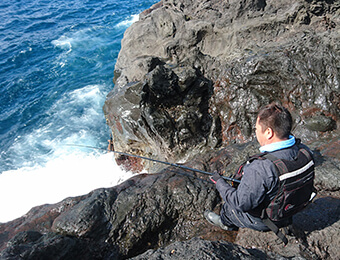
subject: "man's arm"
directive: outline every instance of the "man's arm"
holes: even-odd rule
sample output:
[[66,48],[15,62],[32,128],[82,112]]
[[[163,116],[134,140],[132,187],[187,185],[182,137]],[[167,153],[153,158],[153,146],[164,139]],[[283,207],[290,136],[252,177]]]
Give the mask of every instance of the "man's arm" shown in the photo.
[[268,182],[271,182],[270,178],[267,173],[267,170],[263,166],[263,162],[254,161],[249,166],[244,169],[244,174],[240,184],[237,189],[234,188],[222,179],[217,180],[216,187],[220,194],[223,200],[232,207],[240,210],[241,211],[246,212],[257,207],[261,203],[265,197],[267,191],[267,187]]

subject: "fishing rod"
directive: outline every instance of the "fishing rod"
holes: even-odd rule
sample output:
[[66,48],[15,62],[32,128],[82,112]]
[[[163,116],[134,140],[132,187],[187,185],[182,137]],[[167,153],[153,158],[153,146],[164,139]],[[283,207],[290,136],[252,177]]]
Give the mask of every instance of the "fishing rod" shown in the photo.
[[[142,156],[136,155],[118,151],[113,150],[109,150],[102,148],[92,146],[84,145],[70,144],[66,144],[67,146],[71,146],[87,148],[101,150],[107,151],[126,156],[131,157],[133,157],[147,160],[167,165],[192,171],[208,175],[214,175],[214,173],[209,172],[201,170],[196,169],[182,165],[177,164],[150,158]],[[237,182],[235,183],[240,183],[240,180],[224,176],[220,176],[224,179],[228,181]]]

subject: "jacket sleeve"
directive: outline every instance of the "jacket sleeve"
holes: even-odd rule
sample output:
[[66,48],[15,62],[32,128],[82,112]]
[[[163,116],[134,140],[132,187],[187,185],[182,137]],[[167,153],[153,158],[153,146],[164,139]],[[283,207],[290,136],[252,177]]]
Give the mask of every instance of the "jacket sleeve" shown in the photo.
[[225,203],[236,209],[241,211],[246,212],[257,207],[264,199],[267,192],[273,188],[273,180],[274,176],[270,163],[268,165],[268,162],[264,163],[263,160],[256,160],[243,168],[244,174],[239,185],[237,189],[226,183],[223,179],[219,179],[216,184],[216,187]]

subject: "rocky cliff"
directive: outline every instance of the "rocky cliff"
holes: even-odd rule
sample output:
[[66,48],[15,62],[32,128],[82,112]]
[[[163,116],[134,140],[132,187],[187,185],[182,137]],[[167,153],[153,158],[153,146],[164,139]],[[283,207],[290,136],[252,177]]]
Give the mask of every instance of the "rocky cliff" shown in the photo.
[[264,0],[218,1],[164,0],[142,13],[139,20],[126,31],[115,69],[115,87],[108,95],[104,107],[104,113],[113,134],[113,144],[116,150],[173,162],[183,162],[190,167],[208,171],[232,172],[247,154],[256,153],[258,146],[254,140],[253,129],[257,110],[263,105],[275,101],[287,106],[293,114],[295,123],[294,133],[313,149],[316,161],[316,186],[319,192],[315,202],[294,217],[295,231],[288,236],[289,244],[285,248],[272,232],[264,233],[246,229],[237,232],[220,230],[205,222],[202,212],[206,209],[219,211],[221,202],[214,185],[207,180],[207,176],[173,167],[162,169],[157,165],[137,159],[131,160],[123,156],[116,159],[123,166],[136,172],[145,169],[154,174],[138,175],[115,187],[96,190],[84,196],[66,199],[54,205],[44,205],[34,208],[21,218],[0,225],[0,259],[190,259],[339,259],[340,231],[340,148],[339,130],[340,100],[339,79],[340,69],[339,26],[340,2],[332,0],[268,1]]
[[[115,87],[108,96],[104,108],[104,112],[113,134],[115,148],[120,151],[130,152],[173,162],[186,161],[205,151],[234,143],[243,143],[253,140],[254,124],[257,110],[262,106],[273,101],[281,103],[289,108],[294,116],[295,124],[294,133],[306,142],[322,139],[326,141],[338,137],[340,109],[339,74],[339,1],[267,1],[263,0],[219,1],[164,0],[140,15],[140,20],[126,30],[115,69]],[[154,165],[143,164],[146,169],[157,170]]]

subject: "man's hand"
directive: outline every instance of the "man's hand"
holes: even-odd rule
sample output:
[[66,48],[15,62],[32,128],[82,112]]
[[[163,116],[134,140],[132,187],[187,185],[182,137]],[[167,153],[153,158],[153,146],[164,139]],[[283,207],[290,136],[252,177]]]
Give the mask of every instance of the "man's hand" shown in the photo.
[[223,177],[218,173],[216,172],[217,173],[213,173],[215,174],[209,177],[211,181],[215,184],[217,183],[215,182],[219,181],[217,180]]

